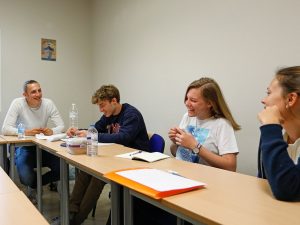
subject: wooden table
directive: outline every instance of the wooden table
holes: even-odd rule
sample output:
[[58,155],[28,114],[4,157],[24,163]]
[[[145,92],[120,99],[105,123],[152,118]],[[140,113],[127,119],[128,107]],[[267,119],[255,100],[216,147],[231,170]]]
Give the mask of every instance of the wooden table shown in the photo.
[[[130,205],[131,197],[134,196],[138,197],[194,224],[210,224],[247,225],[270,224],[274,225],[299,224],[300,202],[284,202],[274,199],[269,186],[266,180],[242,174],[219,169],[207,166],[185,162],[173,159],[163,160],[154,164],[149,164],[149,167],[165,170],[173,170],[186,177],[195,180],[207,183],[206,188],[177,195],[165,198],[159,201],[150,198],[130,190],[125,190],[127,202],[126,206]],[[132,224],[130,209],[127,209],[127,222],[125,219],[125,225]]]
[[22,192],[18,188],[9,177],[1,167],[0,170],[0,224],[7,225],[14,225],[18,224],[31,225],[44,225],[49,224],[44,218],[34,206]]
[[[164,170],[173,170],[186,177],[195,180],[207,183],[206,188],[193,191],[169,197],[159,200],[155,200],[124,187],[125,201],[125,219],[124,221],[126,225],[132,224],[132,210],[126,206],[131,206],[132,195],[138,197],[179,217],[178,224],[182,223],[182,219],[189,221],[195,224],[228,224],[233,225],[237,224],[274,225],[299,224],[298,214],[300,210],[300,202],[283,202],[274,199],[268,184],[266,180],[260,179],[255,177],[214,168],[212,167],[180,161],[172,158],[152,163],[148,163],[121,158],[113,157],[118,154],[135,150],[118,145],[112,145],[99,147],[97,157],[89,157],[85,155],[69,155],[64,147],[60,147],[60,142],[50,142],[43,140],[32,140],[39,148],[46,149],[61,158],[61,168],[64,174],[61,174],[62,184],[62,189],[66,189],[68,181],[67,172],[67,164],[71,164],[86,172],[100,179],[103,179],[103,174],[115,170],[137,167],[146,167]],[[115,196],[114,189],[123,188],[112,182],[105,180],[112,184],[112,207],[114,207],[119,196]],[[118,209],[113,209],[113,213],[112,220],[117,220],[111,223],[117,225],[121,221],[115,219],[118,214]],[[68,207],[68,197],[64,196],[61,202]],[[63,224],[68,224],[68,216],[64,220]],[[68,215],[68,209],[63,214]]]
[[[103,174],[115,170],[130,168],[145,167],[154,168],[164,170],[173,170],[186,177],[203,182],[208,184],[206,188],[166,198],[159,201],[152,199],[131,190],[124,189],[126,202],[125,201],[125,224],[132,224],[131,218],[132,212],[126,206],[130,206],[130,200],[133,195],[172,213],[180,218],[196,224],[284,224],[299,224],[298,213],[300,210],[300,203],[282,202],[274,199],[266,180],[260,179],[255,177],[218,169],[212,167],[180,161],[172,158],[152,163],[148,163],[115,157],[115,155],[135,150],[118,145],[103,146],[98,148],[98,157],[89,157],[85,155],[71,155],[67,153],[65,148],[59,146],[59,142],[38,141],[43,149],[48,148],[54,150],[56,155],[66,162],[71,164],[96,177],[103,180]],[[112,192],[112,207],[114,207],[119,196]],[[118,218],[118,209],[114,209],[115,215],[111,218]],[[119,187],[110,181],[113,190]],[[119,221],[111,224],[118,224]],[[179,224],[183,221],[179,219]]]
[[18,139],[18,137],[16,136],[7,136],[1,135],[1,137],[9,147],[10,155],[10,176],[14,181],[16,172],[15,171],[15,156],[14,158],[15,152],[15,147],[24,146],[35,146],[35,144],[33,142],[34,137],[26,137],[23,139]]
[[15,225],[19,224],[26,225],[44,225],[49,224],[45,219],[34,206],[24,194],[23,192],[19,191],[18,192],[14,192],[5,194],[0,194],[0,212],[1,224],[6,225]]
[[[124,205],[125,209],[125,225],[132,224],[132,213],[128,207],[132,196],[136,196],[169,212],[184,220],[190,221],[195,224],[295,224],[299,224],[298,213],[300,210],[300,203],[281,202],[273,198],[267,181],[255,177],[219,169],[207,166],[180,161],[172,158],[152,163],[148,163],[120,158],[113,156],[118,154],[133,151],[134,149],[118,146],[111,145],[111,146],[100,147],[98,151],[98,157],[89,157],[85,155],[71,155],[63,151],[57,151],[58,156],[63,158],[69,163],[98,178],[102,179],[103,174],[115,170],[130,168],[145,167],[176,171],[180,174],[191,179],[200,181],[208,184],[206,188],[197,190],[166,198],[159,201],[149,198],[132,190],[124,189],[126,201]],[[179,218],[179,224],[183,222]]]
[[127,168],[129,162],[124,162],[120,163],[114,155],[132,151],[132,149],[127,148],[121,145],[116,144],[103,146],[98,147],[98,157],[90,157],[84,154],[82,155],[72,155],[66,152],[66,148],[60,147],[60,142],[57,143],[44,143],[43,149],[48,147],[49,148],[56,150],[56,154],[60,157],[61,161],[61,182],[62,186],[61,188],[63,191],[61,205],[62,210],[61,215],[63,215],[63,224],[68,224],[68,215],[69,210],[68,205],[69,200],[68,185],[68,174],[67,176],[68,169],[67,164],[71,164],[80,169],[105,182],[110,183],[111,187],[111,206],[112,218],[111,225],[117,225],[121,224],[121,218],[120,193],[121,186],[104,178],[103,174],[111,170]]
[[1,167],[0,169],[0,195],[9,193],[21,191],[18,188],[5,172]]
[[[16,147],[27,146],[35,146],[35,143],[32,141],[36,139],[32,136],[28,136],[22,139],[20,139],[16,136],[11,136],[1,135],[1,138],[5,140],[8,150],[9,148],[10,156],[10,166],[9,173],[12,180],[15,181],[15,173],[16,175],[15,166],[15,149]],[[36,153],[37,157],[37,202],[39,211],[42,212],[42,197],[41,172],[41,150],[37,149]]]

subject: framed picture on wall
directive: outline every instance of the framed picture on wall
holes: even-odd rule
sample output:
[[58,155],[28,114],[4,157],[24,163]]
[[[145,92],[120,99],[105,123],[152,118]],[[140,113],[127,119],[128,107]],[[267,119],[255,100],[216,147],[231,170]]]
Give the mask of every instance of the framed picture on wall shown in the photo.
[[56,40],[51,39],[47,39],[43,38],[41,40],[41,59],[43,60],[52,61],[56,61]]

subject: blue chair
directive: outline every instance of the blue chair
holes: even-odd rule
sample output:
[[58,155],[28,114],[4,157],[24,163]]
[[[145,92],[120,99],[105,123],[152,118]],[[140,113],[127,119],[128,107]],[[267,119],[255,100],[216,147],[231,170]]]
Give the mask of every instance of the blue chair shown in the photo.
[[165,142],[163,137],[155,133],[153,135],[149,134],[148,133],[149,138],[150,148],[150,152],[159,152],[163,153],[164,152]]

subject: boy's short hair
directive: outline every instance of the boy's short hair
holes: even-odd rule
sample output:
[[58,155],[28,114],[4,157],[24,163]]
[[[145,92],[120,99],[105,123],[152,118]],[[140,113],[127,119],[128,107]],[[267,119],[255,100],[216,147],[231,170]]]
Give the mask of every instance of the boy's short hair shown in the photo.
[[100,101],[105,100],[109,100],[110,102],[113,98],[117,98],[116,99],[119,104],[120,100],[120,94],[118,88],[113,85],[109,84],[111,85],[104,85],[102,86],[93,94],[92,99],[92,103],[95,104],[96,104]]

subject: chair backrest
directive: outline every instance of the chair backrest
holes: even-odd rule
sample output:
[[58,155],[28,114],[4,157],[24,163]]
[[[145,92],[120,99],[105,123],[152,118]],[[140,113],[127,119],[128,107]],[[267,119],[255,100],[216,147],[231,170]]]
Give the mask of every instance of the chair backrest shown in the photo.
[[159,135],[154,133],[151,137],[150,135],[149,141],[150,145],[150,152],[159,152],[163,153],[164,152],[165,142],[163,137]]

